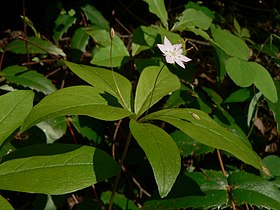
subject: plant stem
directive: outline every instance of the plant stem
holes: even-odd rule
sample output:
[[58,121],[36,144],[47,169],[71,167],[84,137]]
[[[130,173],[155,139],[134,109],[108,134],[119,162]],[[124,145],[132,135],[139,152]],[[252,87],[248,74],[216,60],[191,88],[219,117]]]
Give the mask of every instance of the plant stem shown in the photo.
[[[115,193],[117,189],[118,184],[121,176],[121,171],[116,177],[113,187],[111,197],[110,196],[109,210],[112,210],[112,207]],[[125,146],[121,159],[119,163],[122,169],[123,164],[127,154],[128,149],[130,144],[131,138],[132,136],[130,132],[129,132],[125,145]]]

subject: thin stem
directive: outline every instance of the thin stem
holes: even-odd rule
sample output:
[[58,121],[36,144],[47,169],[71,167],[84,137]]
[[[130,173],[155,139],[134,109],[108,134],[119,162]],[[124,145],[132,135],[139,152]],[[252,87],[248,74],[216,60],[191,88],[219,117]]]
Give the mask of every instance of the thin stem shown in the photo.
[[[112,191],[111,197],[110,197],[109,210],[112,210],[113,202],[115,193],[117,189],[118,184],[121,176],[121,171],[117,176],[114,183]],[[125,146],[121,159],[119,163],[122,169],[123,164],[127,154],[128,149],[130,144],[131,138],[132,136],[130,132],[129,132],[125,145]]]
[[223,174],[225,176],[227,176],[227,174],[224,168],[223,161],[222,160],[221,153],[219,149],[216,149],[217,154],[219,163]]
[[159,77],[159,76],[166,64],[164,64],[161,68],[159,72],[156,77],[153,87],[151,94],[151,95],[147,111],[146,110],[145,117],[147,115],[151,106],[152,102],[152,100],[154,93],[157,81]]

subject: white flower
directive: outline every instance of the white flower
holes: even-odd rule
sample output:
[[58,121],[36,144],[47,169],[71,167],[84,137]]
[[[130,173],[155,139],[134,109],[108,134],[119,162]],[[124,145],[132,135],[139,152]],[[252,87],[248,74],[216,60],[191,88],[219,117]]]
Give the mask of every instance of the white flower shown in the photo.
[[157,44],[158,47],[164,55],[166,59],[166,62],[172,64],[176,63],[183,68],[185,68],[185,66],[183,62],[187,62],[191,61],[191,59],[183,55],[182,54],[182,44],[178,44],[172,45],[168,39],[166,38],[168,37],[164,37],[164,44]]

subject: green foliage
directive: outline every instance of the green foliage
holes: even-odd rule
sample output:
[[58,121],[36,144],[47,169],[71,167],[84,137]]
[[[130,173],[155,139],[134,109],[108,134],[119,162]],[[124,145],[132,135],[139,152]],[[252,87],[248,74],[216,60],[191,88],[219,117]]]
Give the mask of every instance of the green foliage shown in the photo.
[[[53,28],[49,37],[38,31],[35,24],[26,16],[22,16],[24,26],[30,29],[34,37],[26,31],[12,36],[1,43],[0,100],[0,191],[0,206],[12,210],[16,205],[8,203],[9,193],[24,193],[39,196],[32,203],[38,208],[39,197],[45,195],[44,209],[59,209],[58,200],[67,200],[70,193],[75,198],[75,209],[137,209],[141,206],[145,209],[235,209],[250,205],[257,209],[279,209],[280,203],[279,190],[280,184],[279,159],[278,155],[266,155],[270,145],[266,145],[278,134],[280,119],[278,94],[280,89],[277,72],[270,69],[279,65],[279,37],[273,34],[266,40],[256,40],[251,34],[253,29],[245,28],[236,16],[225,17],[202,2],[188,2],[179,10],[173,11],[170,4],[162,0],[144,0],[145,15],[151,15],[156,21],[130,27],[130,18],[125,18],[129,27],[123,25],[115,15],[112,22],[94,3],[75,4],[69,3],[66,8],[59,4],[60,13],[53,16]],[[156,45],[162,43],[165,37],[171,42],[175,50],[170,47],[163,54]],[[176,64],[183,54],[191,58],[184,70]],[[78,201],[75,195],[80,195],[82,201]]]

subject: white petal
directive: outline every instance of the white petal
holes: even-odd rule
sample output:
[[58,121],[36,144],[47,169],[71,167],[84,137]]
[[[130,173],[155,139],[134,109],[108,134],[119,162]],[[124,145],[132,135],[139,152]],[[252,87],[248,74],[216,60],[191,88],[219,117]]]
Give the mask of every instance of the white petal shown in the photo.
[[173,46],[175,51],[183,50],[182,49],[182,44],[176,44]]
[[173,46],[169,40],[168,40],[166,36],[164,38],[164,44],[167,48],[171,50],[172,49],[173,51]]
[[167,55],[166,58],[167,63],[174,64],[175,62],[174,57],[169,55]]
[[165,45],[161,44],[157,44],[158,47],[161,51],[162,52],[165,54],[167,51],[168,53],[168,50]]
[[184,63],[182,61],[177,58],[175,58],[175,62],[180,66],[185,69]]
[[179,55],[176,57],[182,61],[187,62],[191,61],[191,59],[183,55]]

